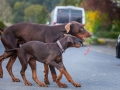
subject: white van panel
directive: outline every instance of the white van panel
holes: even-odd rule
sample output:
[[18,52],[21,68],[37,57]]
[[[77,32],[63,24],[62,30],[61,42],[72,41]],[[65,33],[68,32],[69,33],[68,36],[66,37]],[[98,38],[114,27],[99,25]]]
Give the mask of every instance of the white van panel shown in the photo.
[[[51,18],[50,25],[55,25],[62,24],[64,23],[57,23],[57,17],[59,16],[61,15],[59,15],[57,16],[58,12],[59,9],[63,10],[61,9],[66,10],[68,9],[69,10],[68,16],[69,20],[69,21],[65,23],[67,23],[71,21],[70,19],[72,19],[72,15],[71,17],[72,13],[70,11],[75,10],[81,10],[82,12],[82,18],[80,19],[82,19],[80,23],[85,24],[85,12],[83,8],[71,6],[56,6],[51,13]],[[76,14],[77,16],[77,13],[73,13]],[[63,15],[64,15],[64,14],[63,13]],[[58,19],[59,19],[59,18],[58,17]],[[65,19],[66,19],[66,18],[65,17]]]

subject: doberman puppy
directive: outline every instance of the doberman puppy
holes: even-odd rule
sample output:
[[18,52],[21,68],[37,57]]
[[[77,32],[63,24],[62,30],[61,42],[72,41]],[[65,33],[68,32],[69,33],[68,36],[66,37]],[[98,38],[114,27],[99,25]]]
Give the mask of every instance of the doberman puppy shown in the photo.
[[[25,71],[27,68],[28,63],[32,55],[37,61],[38,61],[42,63],[44,63],[52,66],[57,68],[60,72],[60,73],[56,80],[58,81],[62,78],[62,74],[64,74],[68,81],[72,83],[74,86],[79,87],[82,85],[80,84],[79,84],[73,81],[71,77],[68,73],[62,61],[62,54],[67,48],[72,46],[73,47],[77,47],[77,48],[81,46],[80,42],[78,41],[77,40],[75,36],[70,35],[66,35],[65,37],[61,39],[54,43],[45,43],[38,41],[30,41],[24,44],[19,48],[12,49],[10,50],[6,50],[6,52],[15,51],[17,50],[18,54],[18,57],[20,61],[22,66],[21,75],[24,81],[25,85],[31,85],[31,83],[27,81],[25,74]],[[35,82],[40,86],[46,87],[46,85],[38,80],[36,73],[36,70],[34,69],[32,69],[32,76]],[[35,65],[33,66],[30,63],[30,67],[36,67]],[[66,84],[65,84],[61,87],[66,87]]]
[[[15,24],[9,27],[4,30],[3,29],[3,33],[1,37],[1,40],[6,50],[12,49],[14,48],[18,48],[20,44],[27,43],[25,42],[32,41],[41,41],[47,43],[51,43],[55,42],[60,39],[63,38],[64,34],[67,33],[75,36],[84,41],[85,41],[86,38],[91,36],[92,34],[86,30],[85,29],[83,25],[77,22],[73,21],[70,21],[72,22],[66,24],[54,26],[50,26],[38,24],[30,23],[26,22]],[[15,61],[17,57],[17,53],[13,52],[4,52],[4,54],[0,56],[0,75],[1,79],[3,77],[2,62],[5,59],[9,57],[10,57],[10,59],[6,67],[11,77],[14,82],[19,82],[20,80],[13,75],[12,70],[12,66]],[[50,66],[49,66],[50,68],[53,80],[54,81],[59,85],[57,86],[61,86],[63,84],[60,82],[56,81],[56,73],[54,67]],[[48,75],[48,65],[44,64],[45,74],[44,82],[47,84],[49,84]],[[29,60],[30,64],[36,64],[35,60],[31,60],[33,59]]]

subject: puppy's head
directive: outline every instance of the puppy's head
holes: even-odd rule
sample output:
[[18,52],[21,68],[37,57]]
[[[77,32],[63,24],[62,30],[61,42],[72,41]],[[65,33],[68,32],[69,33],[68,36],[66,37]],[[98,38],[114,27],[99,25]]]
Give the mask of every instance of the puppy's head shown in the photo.
[[68,47],[76,47],[78,48],[83,45],[76,39],[78,38],[69,34],[66,34],[64,35],[67,41],[68,45]]

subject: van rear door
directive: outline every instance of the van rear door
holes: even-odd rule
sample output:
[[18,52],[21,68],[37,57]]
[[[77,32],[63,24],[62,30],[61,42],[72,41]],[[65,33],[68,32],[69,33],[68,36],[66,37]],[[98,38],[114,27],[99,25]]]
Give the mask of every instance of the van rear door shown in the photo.
[[68,23],[69,21],[69,9],[58,9],[57,12],[57,23]]
[[58,9],[57,12],[57,22],[55,22],[59,24],[66,23],[67,23],[71,21],[76,21],[80,23],[82,23],[82,17],[83,19],[82,14],[82,10],[71,9],[67,8],[69,9]]
[[82,10],[77,10],[71,9],[70,13],[71,12],[70,22],[71,21],[76,21],[80,23],[82,23]]

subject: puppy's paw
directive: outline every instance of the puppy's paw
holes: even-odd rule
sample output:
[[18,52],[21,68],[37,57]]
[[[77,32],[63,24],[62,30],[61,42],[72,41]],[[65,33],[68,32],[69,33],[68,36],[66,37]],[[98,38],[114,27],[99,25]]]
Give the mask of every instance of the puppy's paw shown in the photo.
[[21,81],[17,78],[13,78],[13,80],[12,78],[13,82],[19,82]]
[[76,87],[81,87],[82,85],[78,83],[74,82],[73,85]]
[[50,83],[48,79],[44,79],[44,83],[48,85],[49,83],[50,85]]
[[0,78],[3,78],[3,74],[1,72],[0,74]]
[[25,82],[25,85],[27,86],[31,86],[33,85],[29,82]]
[[62,88],[66,88],[68,86],[65,84],[63,84],[58,87]]
[[47,87],[47,85],[43,83],[39,84],[40,87]]

